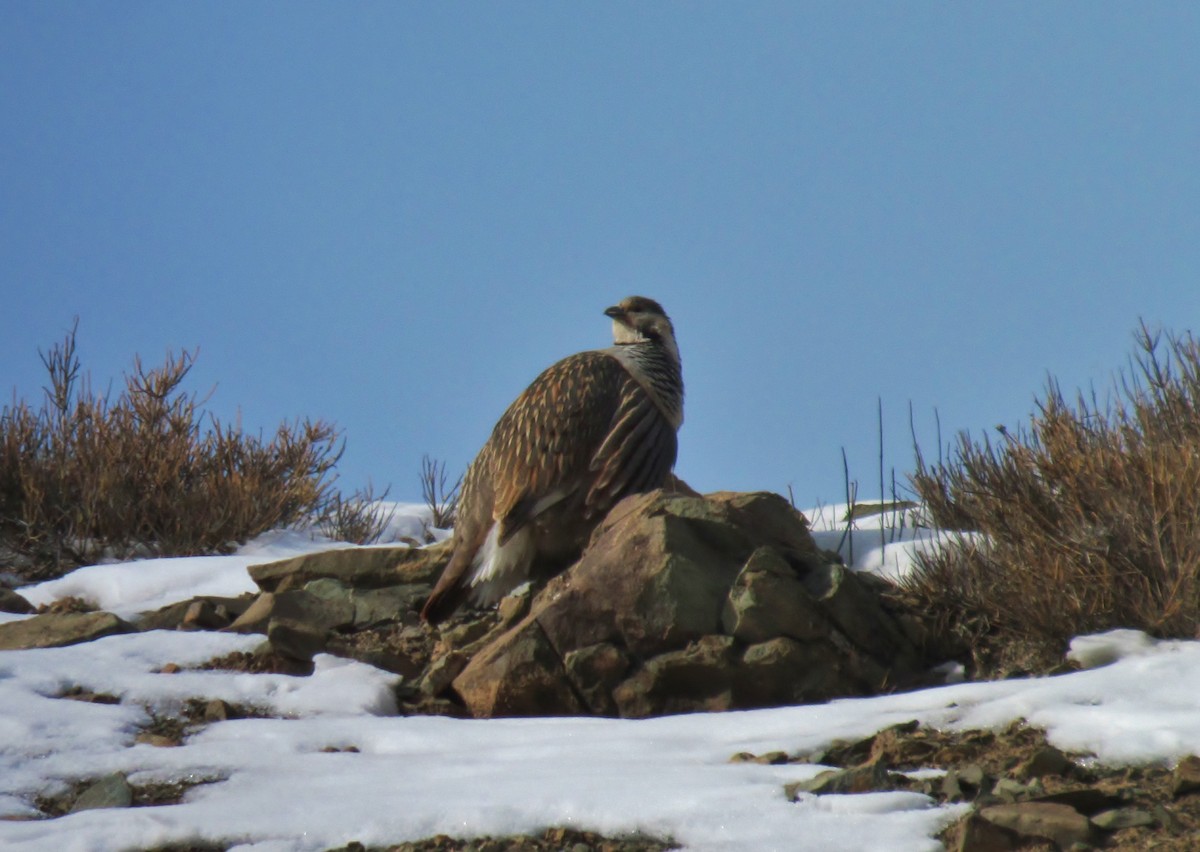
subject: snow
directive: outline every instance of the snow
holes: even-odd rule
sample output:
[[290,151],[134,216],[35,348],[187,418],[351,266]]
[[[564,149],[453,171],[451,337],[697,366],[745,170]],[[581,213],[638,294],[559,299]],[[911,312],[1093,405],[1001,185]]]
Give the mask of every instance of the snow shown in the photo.
[[[858,518],[847,528],[848,504],[821,505],[804,513],[809,522],[814,541],[822,548],[839,553],[848,566],[855,570],[872,573],[894,582],[902,580],[914,568],[918,556],[956,539],[974,537],[971,533],[950,532],[929,528],[919,509],[911,508],[898,511],[886,511]],[[860,503],[856,505],[862,508],[880,504]]]
[[[444,833],[462,837],[533,832],[560,825],[618,835],[635,830],[674,838],[692,850],[935,850],[937,832],[962,813],[962,806],[940,807],[923,795],[901,792],[785,799],[784,784],[812,777],[825,766],[729,763],[735,752],[813,752],[837,738],[860,737],[910,719],[942,729],[999,728],[1021,719],[1046,730],[1051,743],[1111,763],[1171,762],[1200,750],[1200,642],[1159,641],[1129,630],[1076,639],[1070,653],[1086,670],[1052,677],[951,685],[906,694],[758,711],[631,720],[552,718],[478,721],[395,716],[394,676],[363,664],[320,655],[311,677],[190,670],[192,664],[257,645],[262,637],[161,631],[115,636],[67,648],[0,652],[0,817],[30,817],[34,795],[61,792],[72,782],[120,771],[136,784],[187,780],[198,782],[177,805],[86,811],[54,819],[0,819],[0,848],[109,851],[208,841],[253,850],[321,850],[351,842],[382,845]],[[237,594],[254,588],[245,575],[247,565],[336,545],[291,533],[266,536],[230,556],[166,559],[89,567],[21,591],[40,603],[76,594],[127,616],[199,594]],[[214,722],[173,749],[134,742],[150,711],[169,714],[191,698],[223,700],[259,708],[273,717]],[[867,518],[856,533],[855,568],[904,574],[916,548],[936,546],[937,534],[909,526],[882,542]],[[824,547],[837,545],[839,506],[810,514]],[[55,697],[75,686],[120,697],[119,704],[88,703]],[[400,529],[418,529],[421,519],[412,513],[392,522]],[[184,670],[162,673],[169,662]]]
[[90,566],[79,569],[61,578],[22,588],[20,593],[34,605],[43,605],[64,597],[80,597],[125,618],[200,595],[225,596],[233,597],[258,590],[246,571],[249,565],[284,559],[314,550],[352,546],[344,543],[331,542],[311,534],[292,531],[279,531],[266,534],[241,548],[233,555],[198,558],[161,558]]

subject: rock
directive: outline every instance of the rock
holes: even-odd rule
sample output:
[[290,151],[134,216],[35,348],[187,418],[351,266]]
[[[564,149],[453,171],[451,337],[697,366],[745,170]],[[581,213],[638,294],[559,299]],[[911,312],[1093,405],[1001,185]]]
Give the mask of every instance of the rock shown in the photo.
[[[362,647],[353,645],[345,641],[344,637],[334,635],[327,640],[325,652],[348,659],[354,659],[383,670],[402,675],[407,680],[419,679],[425,670],[423,666],[411,656],[395,649],[383,647]],[[450,685],[448,680],[443,687]]]
[[825,747],[807,755],[807,763],[828,763],[839,766],[850,766],[868,762],[889,761],[889,754],[896,753],[902,750],[902,743],[921,727],[918,720],[909,720],[886,727],[867,737],[852,739],[839,738],[832,741]]
[[1021,842],[1019,834],[994,824],[976,814],[971,814],[961,825],[957,842],[951,847],[958,852],[1007,852],[1018,849]]
[[808,780],[785,785],[785,791],[790,801],[795,801],[800,793],[806,793],[819,795],[832,794],[849,794],[891,790],[896,787],[891,774],[882,764],[875,763],[841,770],[827,770]]
[[1200,757],[1194,756],[1186,757],[1178,763],[1173,772],[1172,783],[1172,795],[1177,798],[1200,790]]
[[206,722],[216,722],[239,718],[240,715],[237,710],[226,702],[220,699],[211,699],[205,706],[202,718]]
[[549,715],[578,715],[583,709],[569,683],[562,661],[536,622],[526,619],[477,654],[453,682],[453,688],[474,717]]
[[[305,582],[302,588],[293,588],[304,574],[316,569],[300,560],[296,573],[277,585],[290,590],[261,593],[227,629],[237,632],[265,632],[273,648],[283,655],[299,660],[311,660],[313,655],[327,650],[375,664],[410,677],[418,673],[407,657],[383,649],[365,649],[360,654],[355,643],[343,641],[342,633],[367,630],[389,622],[402,622],[428,595],[430,587],[416,584],[402,584],[361,589],[351,587],[337,577],[319,577]],[[348,576],[356,575],[352,565],[337,563],[338,570]],[[379,582],[378,574],[371,574],[371,582]]]
[[621,716],[628,718],[643,718],[647,716],[698,711],[705,712],[729,710],[735,706],[732,670],[736,658],[735,639],[727,636],[712,635],[701,637],[683,650],[664,653],[651,659],[633,676],[619,684],[613,692],[613,699]]
[[468,659],[464,654],[452,652],[437,659],[430,665],[419,685],[420,692],[431,697],[441,694],[459,675],[466,666]]
[[120,697],[109,693],[97,692],[75,685],[59,694],[59,698],[85,703],[109,705],[115,705],[121,702]]
[[789,759],[787,753],[782,751],[773,751],[758,755],[748,752],[740,752],[733,755],[730,759],[730,763],[752,763],[762,765],[780,765],[787,764]]
[[1124,829],[1155,825],[1157,821],[1151,813],[1137,808],[1122,808],[1100,812],[1091,818],[1092,824],[1105,831],[1116,831]]
[[1152,809],[1152,813],[1157,823],[1164,829],[1175,834],[1195,827],[1190,823],[1185,826],[1177,815],[1170,809],[1161,804],[1155,804]]
[[[829,641],[819,640],[803,644],[785,636],[745,648],[736,676],[736,689],[739,707],[774,706],[824,700],[855,691],[872,692],[872,685],[852,670],[856,661],[850,660]],[[883,685],[878,677],[875,686]]]
[[191,603],[185,612],[180,628],[186,630],[216,630],[229,625],[231,621],[227,610],[223,611],[211,602],[203,600],[196,600]]
[[723,631],[747,643],[762,642],[784,636],[801,641],[820,639],[829,635],[831,624],[800,580],[795,569],[770,547],[764,545],[753,552],[737,576],[725,602],[722,614]]
[[[513,625],[488,634],[452,686],[473,716],[494,714],[500,708],[537,715],[579,712],[581,700],[587,712],[627,716],[769,706],[868,693],[914,683],[925,676],[926,663],[881,599],[887,586],[826,563],[827,555],[814,545],[803,517],[778,495],[725,493],[701,497],[652,492],[623,499],[598,526],[581,558],[535,595],[524,617],[507,610],[501,623]],[[534,676],[533,661],[543,661],[546,669]]]
[[250,577],[266,592],[281,592],[301,588],[311,581],[326,578],[338,580],[345,586],[360,589],[380,588],[399,585],[420,584],[432,585],[450,557],[449,541],[425,548],[397,547],[366,547],[344,548],[303,555],[280,561],[250,566]]
[[721,615],[731,584],[755,546],[744,532],[722,521],[719,505],[700,498],[670,496],[656,491],[622,500],[594,532],[591,542],[579,561],[537,595],[527,618],[540,622],[551,643],[561,653],[605,641],[614,642],[634,656],[643,658],[667,651],[678,650],[700,637],[721,632]]
[[28,614],[36,612],[36,608],[22,596],[16,592],[10,589],[0,587],[0,612],[14,613],[19,614]]
[[814,565],[828,561],[826,556],[816,545],[809,532],[807,519],[779,495],[767,492],[714,492],[702,498],[717,514],[723,524],[739,530],[751,540],[771,547],[793,564]]
[[355,609],[347,591],[343,594],[333,594],[328,586],[317,588],[325,597],[307,590],[295,590],[260,596],[229,629],[240,632],[252,632],[250,627],[260,627],[265,621],[267,637],[273,649],[282,655],[298,660],[311,660],[314,655],[325,650],[333,631],[353,625]]
[[339,631],[329,635],[325,652],[346,658],[355,659],[404,676],[406,688],[414,686],[434,659],[431,653],[434,646],[433,634],[420,626],[396,623],[372,628]]
[[1035,781],[1027,783],[1010,778],[998,778],[992,788],[992,794],[1005,802],[1011,803],[1028,798],[1033,795],[1037,795],[1043,792],[1039,782]]
[[302,590],[324,601],[348,601],[352,593],[350,588],[339,580],[327,576],[307,582],[302,586]]
[[943,795],[950,801],[971,800],[982,794],[990,793],[994,783],[994,779],[987,775],[981,766],[977,764],[969,764],[962,767],[950,769],[941,781],[940,788]]
[[1017,803],[997,805],[981,808],[978,813],[981,818],[997,826],[1014,832],[1024,837],[1033,837],[1052,841],[1065,850],[1077,843],[1085,844],[1091,841],[1093,829],[1089,819],[1066,805],[1041,802],[1021,802]]
[[218,630],[226,627],[252,604],[253,599],[249,594],[237,597],[202,596],[168,605],[152,612],[137,616],[136,627],[142,631],[160,629],[173,630],[177,629],[192,630]]
[[846,636],[855,647],[899,670],[919,668],[923,663],[921,655],[897,620],[886,612],[882,604],[882,597],[890,588],[886,581],[869,574],[852,572],[837,563],[827,562],[819,565],[803,577],[806,587],[821,604],[841,633]]
[[617,647],[608,643],[600,643],[567,653],[564,661],[567,677],[583,699],[589,711],[598,715],[614,716],[617,712],[617,706],[612,697],[612,692],[625,677],[631,665],[629,657]]
[[269,623],[267,636],[272,650],[285,657],[300,661],[311,661],[315,655],[323,652],[327,649],[329,638],[329,631],[318,626],[301,621],[273,619]]
[[236,633],[267,633],[271,615],[275,606],[275,595],[269,592],[265,592],[256,597],[253,602],[225,629]]
[[429,548],[343,548],[252,567],[249,572],[264,592],[236,609],[194,602],[173,614],[177,625],[265,633],[277,657],[306,662],[320,651],[361,659],[405,675],[404,693],[423,707],[439,706],[477,716],[582,713],[629,716],[771,706],[892,690],[921,682],[928,669],[881,581],[844,571],[814,544],[803,516],[777,495],[656,491],[622,500],[597,527],[580,559],[541,588],[528,584],[482,617],[466,611],[438,631],[418,623],[416,613],[449,555],[449,543]]
[[148,732],[141,732],[135,736],[135,743],[147,744],[156,747],[177,747],[182,745],[182,740],[177,737],[163,734],[159,734]]
[[1036,801],[1064,804],[1087,816],[1091,816],[1101,812],[1119,808],[1122,804],[1122,799],[1118,796],[1110,794],[1093,787],[1084,787],[1076,789],[1059,791],[1053,794],[1038,796]]
[[1052,746],[1045,746],[1040,748],[1027,760],[1018,766],[1016,773],[1019,778],[1027,779],[1066,775],[1073,768],[1073,764],[1069,757],[1060,750]]
[[990,787],[992,782],[980,764],[969,764],[959,769],[956,773],[960,784],[976,790],[980,790],[986,786]]
[[0,650],[15,650],[58,647],[87,642],[110,635],[133,632],[136,628],[109,612],[91,612],[87,613],[65,612],[41,614],[24,620],[0,624]]
[[498,603],[498,613],[500,617],[500,623],[505,626],[510,626],[528,613],[532,597],[531,586],[525,585],[521,590],[508,595]]
[[449,629],[442,633],[441,638],[446,647],[453,650],[459,650],[464,649],[481,639],[489,633],[492,625],[486,620],[479,620],[464,623]]
[[401,584],[376,589],[354,590],[350,596],[354,608],[353,621],[354,626],[359,629],[367,628],[390,622],[401,621],[406,613],[412,613],[414,618],[430,591],[429,586],[420,584]]
[[126,808],[131,806],[133,801],[133,791],[124,776],[118,773],[103,777],[88,787],[80,794],[69,811],[74,813],[86,810],[108,808]]

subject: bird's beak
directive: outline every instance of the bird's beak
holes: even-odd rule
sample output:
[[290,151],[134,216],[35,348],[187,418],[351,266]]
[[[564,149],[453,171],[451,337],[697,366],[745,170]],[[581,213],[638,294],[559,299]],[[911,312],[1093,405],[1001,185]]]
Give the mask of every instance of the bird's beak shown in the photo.
[[605,309],[604,314],[609,317],[615,320],[622,319],[626,316],[625,311],[618,306],[612,306]]

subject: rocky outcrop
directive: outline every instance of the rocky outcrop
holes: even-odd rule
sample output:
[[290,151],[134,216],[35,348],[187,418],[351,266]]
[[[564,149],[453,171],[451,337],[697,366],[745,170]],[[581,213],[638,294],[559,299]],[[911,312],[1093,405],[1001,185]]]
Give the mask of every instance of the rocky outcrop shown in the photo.
[[848,572],[815,546],[802,516],[778,495],[721,493],[702,497],[672,495],[657,491],[623,500],[597,529],[581,559],[536,595],[527,616],[482,644],[451,687],[473,717],[586,713],[640,717],[668,713],[770,706],[876,692],[917,681],[925,669],[917,637],[884,603],[882,581]]
[[[403,675],[399,698],[403,711],[492,716],[583,714],[630,717],[772,706],[875,693],[917,684],[927,671],[916,620],[896,610],[883,580],[850,572],[812,542],[805,519],[777,494],[654,492],[622,500],[597,528],[580,559],[539,590],[521,589],[491,611],[462,613],[436,629],[421,623],[417,614],[449,556],[449,546],[344,548],[251,567],[250,574],[262,591],[236,598],[201,597],[140,616],[137,629],[224,630],[265,635],[263,659],[242,659],[239,666],[305,672],[318,652],[348,656]],[[18,639],[19,643],[80,641],[130,626],[103,612],[70,618],[97,624],[98,632],[67,639]],[[4,626],[8,631],[35,630],[46,615]]]

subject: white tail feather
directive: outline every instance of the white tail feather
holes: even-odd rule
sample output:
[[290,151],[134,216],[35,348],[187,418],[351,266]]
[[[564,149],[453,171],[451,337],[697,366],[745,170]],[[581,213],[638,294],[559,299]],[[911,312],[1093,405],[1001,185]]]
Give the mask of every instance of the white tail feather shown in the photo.
[[494,523],[473,561],[469,582],[471,589],[470,596],[473,603],[480,606],[489,606],[495,603],[512,589],[528,579],[535,548],[532,532],[528,527],[518,530],[502,545],[498,544],[499,523]]

